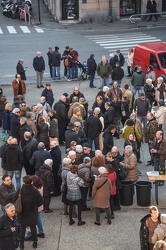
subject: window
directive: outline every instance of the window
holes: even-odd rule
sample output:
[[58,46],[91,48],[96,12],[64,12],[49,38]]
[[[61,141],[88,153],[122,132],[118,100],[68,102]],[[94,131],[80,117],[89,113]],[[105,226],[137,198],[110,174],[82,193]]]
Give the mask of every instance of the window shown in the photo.
[[87,3],[87,0],[82,0],[82,3]]
[[166,69],[166,53],[161,54],[157,55],[159,56],[159,58],[162,68]]
[[160,69],[158,64],[156,56],[152,54],[150,54],[150,65],[154,66],[155,69],[159,70]]

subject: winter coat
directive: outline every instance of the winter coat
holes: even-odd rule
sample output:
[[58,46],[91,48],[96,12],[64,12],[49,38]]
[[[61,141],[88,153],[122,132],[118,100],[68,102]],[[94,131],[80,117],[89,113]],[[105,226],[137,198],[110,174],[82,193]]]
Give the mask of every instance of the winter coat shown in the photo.
[[65,145],[66,149],[71,147],[70,146],[71,141],[76,141],[77,144],[80,144],[81,142],[81,141],[78,135],[74,130],[69,129],[65,131],[65,140],[66,144]]
[[45,88],[42,93],[41,96],[44,96],[46,98],[46,102],[51,106],[52,106],[54,101],[54,97],[52,89],[48,90],[46,89],[48,88]]
[[40,173],[40,177],[43,182],[43,197],[49,197],[51,192],[54,192],[54,179],[52,171],[52,168],[51,168],[45,164],[42,164],[44,165],[39,168]]
[[38,150],[34,152],[30,160],[29,161],[30,165],[31,165],[36,169],[34,170],[39,170],[40,166],[42,166],[45,160],[48,159],[52,159],[50,152],[47,151],[43,149],[38,149]]
[[30,120],[33,118],[27,118],[27,122],[28,128],[29,126],[32,131],[32,134],[30,134],[36,138],[37,138],[37,128],[35,120]]
[[12,186],[5,185],[3,182],[0,187],[0,204],[3,206],[7,205],[9,203],[13,203],[13,198],[15,197],[16,193],[15,188],[13,184],[10,185]]
[[151,85],[146,84],[144,87],[144,91],[145,91],[146,98],[148,98],[150,102],[154,102],[155,98],[155,90],[153,84]]
[[137,116],[142,116],[140,117],[145,116],[146,116],[149,110],[150,111],[151,111],[150,104],[149,100],[146,98],[145,100],[141,100],[141,98],[137,98],[134,104],[134,111],[138,110],[137,111]]
[[62,179],[61,188],[61,192],[64,192],[65,188],[65,187],[67,184],[67,175],[69,171],[70,173],[70,168],[67,166],[62,166],[61,179]]
[[159,84],[157,84],[157,89],[155,91],[155,97],[156,101],[163,100],[164,100],[165,96],[165,84],[163,83]]
[[117,87],[116,91],[114,87],[113,87],[109,90],[108,95],[110,97],[111,101],[113,100],[114,96],[118,96],[121,100],[122,96],[122,90],[118,87]]
[[97,69],[97,73],[100,77],[104,79],[107,78],[108,78],[112,71],[112,68],[111,65],[107,62],[104,66],[102,62],[98,64]]
[[149,231],[147,226],[146,225],[146,220],[152,216],[149,214],[147,215],[146,216],[142,218],[140,222],[141,222],[140,231],[139,233],[140,239],[141,250],[149,250],[149,244],[148,237]]
[[99,104],[95,101],[93,104],[92,108],[93,110],[97,107],[99,107],[101,111],[102,115],[103,113],[103,116],[106,110],[104,105],[104,101],[103,100],[101,104]]
[[11,117],[11,122],[10,135],[13,137],[18,139],[19,135],[18,130],[19,132],[19,118],[16,114],[12,113],[11,112],[10,119]]
[[84,119],[84,118],[86,115],[86,111],[83,105],[78,102],[76,102],[72,104],[71,105],[69,109],[68,114],[69,120],[73,115],[73,111],[76,107],[80,109],[81,115],[83,119]]
[[[112,193],[112,184],[110,180],[106,177],[102,176],[95,180],[92,190],[92,196],[94,199],[94,204],[93,202],[94,207],[99,208],[106,208],[110,207],[110,205],[109,200]],[[107,179],[107,181],[101,188],[97,190],[97,188],[101,186]]]
[[78,168],[78,176],[82,179],[84,180],[84,187],[89,187],[90,185],[91,180],[90,176],[91,174],[90,170],[90,166],[85,164],[86,163],[83,163],[79,165]]
[[135,155],[133,155],[135,154],[131,152],[129,155],[125,155],[124,160],[123,162],[120,162],[120,166],[121,164],[123,168],[124,166],[124,169],[128,172],[128,176],[127,177],[124,181],[128,181],[127,182],[129,181],[134,182],[138,180],[138,174],[137,163],[137,159]]
[[21,80],[26,80],[26,78],[25,71],[26,71],[21,63],[18,62],[17,67],[16,65],[16,70],[17,74],[20,74],[21,78]]
[[49,137],[54,138],[59,138],[59,135],[58,122],[57,118],[53,117],[50,117],[50,122],[49,133]]
[[45,62],[43,57],[41,56],[42,57],[38,57],[36,56],[33,60],[33,66],[35,71],[40,72],[44,71],[45,69]]
[[109,129],[108,127],[104,132],[103,138],[104,136],[103,144],[104,148],[103,149],[103,154],[105,155],[109,152],[110,152],[112,148],[114,145],[113,135],[112,134],[110,130]]
[[84,128],[85,133],[87,138],[89,138],[93,139],[97,137],[98,137],[102,130],[102,124],[100,120],[97,116],[91,115],[85,119]]
[[111,172],[113,173],[108,173],[106,174],[107,178],[111,180],[112,186],[112,194],[110,195],[115,195],[116,193],[116,183],[117,177],[116,172]]
[[61,60],[63,60],[63,56],[62,58],[61,55],[58,51],[53,51],[51,54],[51,56],[52,66],[56,67],[60,67]]
[[[166,142],[164,138],[161,143],[157,152],[158,156],[159,154],[160,160],[161,161],[162,161],[166,160]],[[150,145],[150,149],[155,148],[156,144],[156,139],[157,138],[153,139],[153,141]]]
[[21,85],[21,89],[22,89],[21,93],[19,93],[19,82],[18,84],[17,80],[13,80],[12,83],[14,96],[17,96],[19,94],[24,95],[26,92],[26,86],[24,81],[22,80],[20,81]]
[[70,95],[70,103],[72,103],[73,96],[74,97],[78,97],[78,102],[80,98],[85,98],[83,94],[82,92],[81,94],[80,90],[76,95],[74,92]]
[[39,142],[43,142],[45,146],[48,146],[49,144],[49,125],[47,123],[43,122],[39,122],[37,125],[38,135],[38,140]]
[[131,84],[134,88],[136,86],[143,87],[144,86],[145,78],[144,74],[141,72],[134,72],[131,78]]
[[64,125],[68,124],[69,120],[67,114],[67,109],[65,103],[63,101],[59,100],[59,102],[55,103],[54,108],[55,112],[56,110],[58,122],[58,126],[61,126],[61,124],[66,124]]
[[24,138],[24,134],[26,131],[30,132],[33,137],[34,134],[32,129],[27,123],[23,123],[25,124],[20,125],[19,130],[19,139],[21,142],[22,149],[25,144],[26,143]]
[[90,75],[94,76],[96,71],[97,65],[94,58],[90,57],[87,61],[88,73],[88,75]]
[[125,142],[129,133],[133,134],[136,138],[135,138],[138,143],[141,139],[141,136],[136,128],[133,127],[135,126],[127,126],[124,130],[122,134],[122,138],[124,138]]
[[145,142],[148,143],[150,139],[150,142],[151,140],[152,142],[155,137],[156,133],[158,129],[158,124],[156,120],[156,118],[154,118],[148,122],[145,128]]
[[114,124],[115,109],[111,106],[111,107],[106,110],[104,119],[105,127],[106,129],[109,125]]
[[22,152],[23,154],[24,163],[25,165],[29,164],[29,160],[30,160],[34,152],[38,150],[37,145],[38,147],[38,143],[37,140],[31,137],[27,142],[26,140],[26,143],[24,147]]
[[10,171],[21,170],[23,166],[23,156],[19,146],[16,144],[10,144],[6,149],[3,156],[3,160],[5,164],[4,169],[8,171]]
[[132,94],[131,90],[127,89],[128,90],[124,90],[122,94],[122,96],[126,96],[128,101],[129,101],[129,106],[130,110],[131,110],[133,98],[133,92]]
[[122,79],[124,76],[124,71],[121,67],[117,67],[113,69],[111,76],[112,76],[112,80],[116,80],[114,81],[118,80],[116,81],[121,80],[122,80]]
[[164,106],[159,106],[157,110],[155,111],[155,115],[158,125],[163,124],[165,123],[166,109]]
[[11,127],[11,111],[9,111],[5,109],[2,114],[3,116],[3,120],[2,127],[5,131],[6,130],[10,131]]
[[120,53],[118,58],[118,55],[116,55],[114,56],[115,64],[117,63],[115,62],[119,62],[121,67],[122,66],[123,66],[125,62],[125,59],[122,53]]
[[154,71],[152,70],[146,74],[145,79],[146,79],[150,78],[152,81],[152,83],[154,83],[156,79],[156,75]]
[[22,188],[21,189],[21,197],[22,209],[22,213],[18,214],[18,217],[21,225],[26,227],[35,226],[37,225],[38,211],[38,207],[40,207],[43,203],[43,199],[39,191],[31,184],[23,184]]
[[[21,228],[20,226],[16,214],[13,218],[13,220],[11,220],[6,214],[0,217],[0,249],[3,250],[15,250],[18,248],[19,244],[19,242],[21,234]],[[11,227],[15,227],[15,230],[12,234]]]
[[78,175],[71,172],[68,172],[67,177],[67,187],[72,193],[72,191],[76,191],[80,189],[80,187],[84,185],[84,183],[83,178],[82,180],[79,176],[78,178]]
[[4,170],[5,164],[3,161],[3,156],[5,151],[9,144],[7,144],[7,142],[3,144],[0,148],[0,156],[2,159],[1,164],[1,166]]
[[152,241],[154,245],[157,241],[161,240],[165,240],[166,242],[166,224],[162,223],[158,225],[154,232],[153,236],[152,237]]

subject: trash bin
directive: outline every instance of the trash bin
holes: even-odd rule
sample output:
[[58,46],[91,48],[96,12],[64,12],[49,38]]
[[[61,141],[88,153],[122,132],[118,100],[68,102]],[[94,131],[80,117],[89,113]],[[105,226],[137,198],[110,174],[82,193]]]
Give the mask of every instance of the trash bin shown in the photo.
[[124,206],[129,206],[133,204],[134,187],[134,186],[133,182],[122,182],[122,189],[120,189],[120,204]]
[[151,191],[152,185],[151,187],[151,182],[145,181],[139,181],[137,182],[136,183],[136,187],[137,201],[137,205],[140,206],[150,206],[151,202]]

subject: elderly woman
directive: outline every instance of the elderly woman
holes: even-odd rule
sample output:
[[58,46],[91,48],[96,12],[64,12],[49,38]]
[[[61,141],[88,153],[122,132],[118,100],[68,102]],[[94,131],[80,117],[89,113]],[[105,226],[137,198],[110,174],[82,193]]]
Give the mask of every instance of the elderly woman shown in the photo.
[[155,100],[155,89],[153,84],[152,83],[152,79],[148,78],[147,80],[146,78],[146,85],[144,87],[145,95],[149,100],[151,108],[152,108],[152,105]]
[[109,200],[112,193],[112,185],[111,180],[106,177],[106,169],[105,167],[101,167],[98,169],[99,173],[99,178],[96,179],[93,186],[92,192],[92,196],[94,199],[94,205],[96,212],[96,220],[94,223],[94,224],[99,226],[100,224],[100,211],[101,209],[105,209],[107,216],[108,224],[111,224],[111,213]]
[[62,182],[61,187],[62,197],[62,201],[64,204],[64,215],[68,215],[68,208],[69,202],[66,197],[67,193],[67,175],[70,170],[71,165],[72,167],[71,159],[67,158],[64,158],[62,162],[62,170],[61,174]]
[[155,88],[155,98],[157,102],[161,99],[162,100],[164,100],[165,96],[165,85],[162,77],[158,77],[157,80],[157,86]]
[[158,107],[156,111],[155,110],[155,115],[158,125],[159,130],[163,130],[164,128],[165,119],[166,113],[165,102],[163,100],[159,100],[158,105]]
[[123,161],[119,163],[121,164],[120,165],[128,172],[128,176],[127,177],[124,181],[129,181],[134,182],[138,180],[138,174],[137,163],[137,159],[132,150],[132,146],[128,145],[129,146],[126,146],[124,150],[124,154],[125,156]]

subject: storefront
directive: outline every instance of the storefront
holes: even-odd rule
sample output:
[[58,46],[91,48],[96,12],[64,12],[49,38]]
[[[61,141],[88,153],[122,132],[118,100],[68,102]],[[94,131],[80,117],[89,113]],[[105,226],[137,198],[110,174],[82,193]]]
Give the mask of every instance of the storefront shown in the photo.
[[163,0],[162,3],[162,12],[166,12],[166,0]]
[[78,19],[79,17],[79,5],[78,0],[62,0],[62,20],[67,20]]
[[141,13],[141,1],[139,0],[120,0],[120,16],[132,15],[133,14]]

